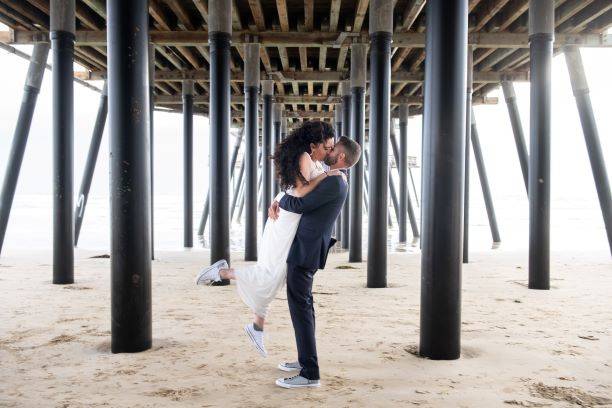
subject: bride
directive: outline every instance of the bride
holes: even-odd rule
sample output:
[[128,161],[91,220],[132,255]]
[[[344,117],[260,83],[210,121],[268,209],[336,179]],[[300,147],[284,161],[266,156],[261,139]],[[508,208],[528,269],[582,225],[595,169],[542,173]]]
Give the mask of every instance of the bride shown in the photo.
[[[229,267],[225,260],[221,260],[201,271],[196,278],[196,284],[208,284],[224,279],[236,280],[237,293],[254,314],[253,322],[245,326],[245,331],[255,347],[263,357],[267,355],[263,339],[263,331],[268,308],[278,291],[285,283],[287,268],[286,260],[302,215],[280,209],[279,217],[275,220],[268,218],[258,250],[258,260],[257,264],[235,269]],[[302,197],[312,191],[324,178],[332,176],[345,176],[340,170],[325,171],[321,163],[326,157],[328,152],[333,149],[334,131],[329,123],[318,121],[308,121],[294,131],[277,146],[273,158],[278,180],[283,191],[297,197]]]

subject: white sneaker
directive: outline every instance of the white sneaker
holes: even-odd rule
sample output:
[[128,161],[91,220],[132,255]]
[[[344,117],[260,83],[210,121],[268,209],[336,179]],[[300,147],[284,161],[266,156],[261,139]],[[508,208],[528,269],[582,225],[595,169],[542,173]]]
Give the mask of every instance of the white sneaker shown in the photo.
[[263,331],[258,331],[254,329],[253,323],[248,323],[244,328],[245,332],[258,352],[264,357],[267,357],[267,352],[264,345]]
[[295,388],[316,387],[320,387],[321,385],[319,380],[310,380],[306,378],[299,375],[288,378],[280,378],[276,380],[276,385],[285,388]]
[[222,281],[218,272],[222,269],[227,269],[229,268],[228,264],[226,260],[223,259],[218,261],[212,265],[201,270],[197,276],[195,282],[198,285],[207,285],[217,282]]
[[298,371],[302,368],[298,361],[294,361],[296,362],[283,362],[279,363],[278,368],[279,369],[287,372]]

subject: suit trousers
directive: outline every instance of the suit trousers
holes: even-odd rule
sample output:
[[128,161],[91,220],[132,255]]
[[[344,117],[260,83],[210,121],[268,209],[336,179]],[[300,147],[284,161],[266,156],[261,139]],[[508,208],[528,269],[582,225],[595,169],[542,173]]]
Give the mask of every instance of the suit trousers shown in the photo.
[[313,278],[317,270],[309,269],[288,263],[287,274],[287,294],[289,309],[295,333],[296,342],[298,353],[298,360],[302,368],[300,375],[311,380],[319,380],[319,368],[316,348],[315,331],[315,315],[312,292]]

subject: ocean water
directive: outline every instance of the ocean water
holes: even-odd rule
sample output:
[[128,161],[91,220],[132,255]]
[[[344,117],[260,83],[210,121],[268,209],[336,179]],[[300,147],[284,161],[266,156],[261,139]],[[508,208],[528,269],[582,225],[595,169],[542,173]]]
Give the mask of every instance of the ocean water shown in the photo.
[[[551,208],[551,247],[552,251],[577,250],[607,250],[608,244],[600,210],[595,197],[579,197],[553,201]],[[498,247],[493,245],[487,217],[482,200],[474,199],[470,209],[470,250],[477,252],[487,251],[528,250],[528,204],[526,195],[509,196],[494,197],[494,204],[502,242]],[[52,195],[16,195],[4,244],[4,250],[17,249],[45,250],[52,248]],[[155,195],[155,247],[160,250],[182,250],[183,230],[182,195]],[[107,197],[91,196],[88,201],[78,247],[108,252],[110,241],[109,201]],[[410,225],[408,231],[409,243],[398,244],[398,231],[393,208],[389,207],[394,224],[388,230],[388,247],[390,251],[419,252],[419,242],[411,240]],[[203,205],[203,198],[194,200],[194,250],[202,250],[208,247],[208,226],[204,237],[199,239],[196,234]],[[238,252],[242,251],[244,238],[243,219],[238,223],[235,219],[231,228],[231,249]],[[364,215],[363,235],[364,241],[364,254],[367,254],[368,216]],[[414,207],[418,218],[421,209]],[[481,194],[478,189],[473,194]]]

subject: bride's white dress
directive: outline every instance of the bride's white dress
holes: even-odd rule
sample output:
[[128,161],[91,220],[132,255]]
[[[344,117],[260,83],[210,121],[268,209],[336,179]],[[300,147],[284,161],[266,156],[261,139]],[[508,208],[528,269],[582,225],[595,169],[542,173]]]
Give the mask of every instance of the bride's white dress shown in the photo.
[[[244,302],[258,316],[265,318],[270,304],[275,297],[279,289],[286,283],[287,259],[289,251],[297,230],[301,215],[280,209],[280,213],[277,220],[268,219],[264,228],[263,235],[259,241],[258,248],[258,260],[256,264],[235,270],[237,291]],[[320,163],[312,161],[308,181],[324,172]],[[287,190],[286,194],[291,194],[291,190]]]

